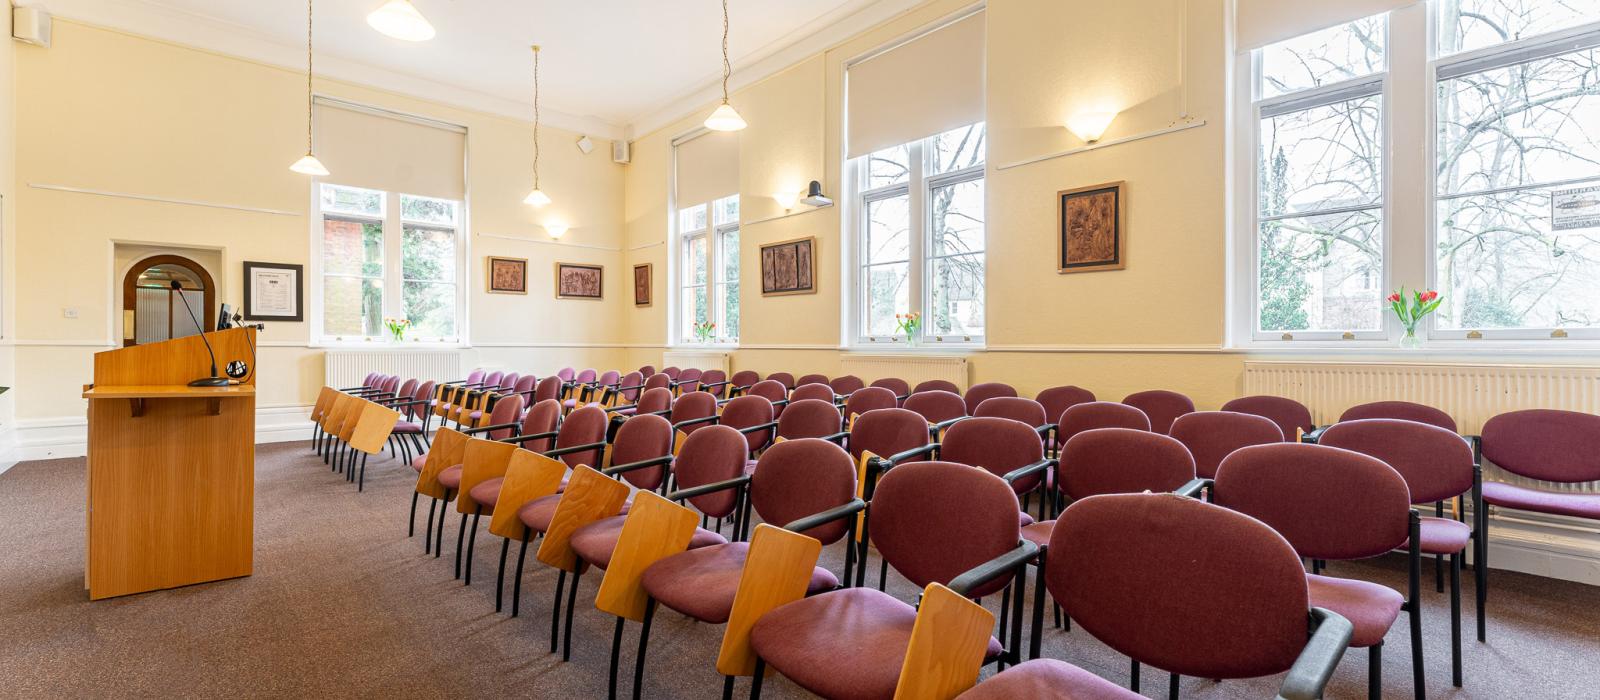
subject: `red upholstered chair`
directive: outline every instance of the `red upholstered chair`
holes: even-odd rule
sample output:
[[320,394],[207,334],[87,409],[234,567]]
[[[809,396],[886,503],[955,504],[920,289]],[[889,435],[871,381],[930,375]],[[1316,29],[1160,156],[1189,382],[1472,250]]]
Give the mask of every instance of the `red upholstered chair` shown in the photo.
[[577,374],[575,369],[571,367],[563,367],[554,374],[564,382],[572,382],[576,378]]
[[828,383],[836,395],[848,396],[856,391],[865,387],[865,383],[860,377],[853,375],[846,375],[832,379]]
[[601,396],[610,391],[614,391],[621,383],[622,374],[618,371],[614,370],[607,370],[597,378],[594,391],[589,392],[583,397],[585,401],[593,401],[600,400]]
[[717,400],[711,394],[701,391],[694,391],[679,396],[673,402],[669,418],[676,430],[689,434],[718,421]]
[[750,469],[754,469],[754,455],[768,445],[773,435],[774,412],[771,402],[760,396],[746,395],[729,400],[722,408],[720,424],[733,428],[745,436],[749,445]]
[[806,374],[799,377],[796,383],[796,388],[809,384],[823,384],[825,385],[829,383],[829,379],[826,375],[812,373],[814,374]]
[[687,368],[682,370],[674,382],[674,387],[680,394],[693,392],[701,390],[700,383],[704,373],[702,370],[694,368]]
[[584,369],[577,373],[575,379],[565,384],[562,395],[564,408],[570,412],[579,406],[586,403],[589,397],[598,385],[598,372],[593,369]]
[[[769,524],[796,524],[796,530],[829,546],[853,534],[856,519],[852,516],[866,505],[856,498],[856,471],[848,453],[836,445],[819,439],[799,439],[772,446],[761,457],[760,466],[749,479],[748,496],[756,515]],[[640,582],[649,596],[634,675],[635,697],[640,694],[650,623],[659,604],[706,624],[728,623],[751,544],[743,541],[692,549],[660,559],[646,569]],[[814,595],[839,588],[841,579],[824,567],[814,566],[805,595]],[[843,580],[850,581],[856,548],[846,546]],[[813,527],[799,529],[800,523],[820,521]]]
[[1096,401],[1095,393],[1073,385],[1064,385],[1045,389],[1039,392],[1035,399],[1044,407],[1048,420],[1053,423],[1057,422],[1064,411],[1074,405]]
[[767,375],[766,379],[779,382],[787,389],[793,389],[796,385],[795,376],[788,372],[775,372]]
[[481,421],[482,425],[461,431],[461,433],[487,439],[498,440],[515,435],[520,426],[524,398],[518,394],[498,395],[485,419]]
[[943,425],[966,417],[966,404],[959,394],[943,390],[916,391],[905,399],[903,408],[921,414],[929,425]]
[[[1441,502],[1471,493],[1475,513],[1483,510],[1481,474],[1468,441],[1450,430],[1414,421],[1387,419],[1363,419],[1336,423],[1322,434],[1318,444],[1355,451],[1380,459],[1393,468],[1405,479],[1414,505],[1436,504],[1436,516],[1420,518],[1421,554],[1435,556],[1438,589],[1443,590],[1441,558],[1449,556],[1451,568],[1452,679],[1455,686],[1462,686],[1460,639],[1460,576],[1462,559],[1476,535],[1473,528],[1462,522],[1443,517]],[[1486,571],[1478,567],[1478,590],[1483,591]]]
[[639,370],[639,372],[642,376],[647,377],[651,376],[657,373],[657,371],[653,365],[647,365],[642,366]]
[[523,396],[525,403],[532,404],[534,397],[534,393],[539,380],[534,374],[526,374],[520,376],[511,390]]
[[1300,437],[1311,432],[1315,429],[1309,409],[1304,405],[1295,400],[1282,397],[1262,395],[1236,398],[1224,403],[1220,410],[1256,415],[1268,418],[1278,425],[1283,434],[1285,442],[1298,442]]
[[665,387],[654,387],[644,391],[639,400],[632,410],[633,414],[640,415],[650,414],[659,415],[667,415],[671,410],[674,397],[670,389]]
[[869,386],[886,388],[892,391],[897,397],[902,403],[911,392],[910,384],[903,379],[891,377],[876,379]]
[[750,386],[746,393],[750,395],[761,396],[768,399],[774,406],[775,415],[780,417],[789,401],[789,388],[779,381],[768,379],[756,383]]
[[[415,386],[409,396],[402,396],[396,402],[385,404],[401,412],[401,417],[397,422],[394,432],[403,441],[409,441],[410,446],[420,455],[426,452],[428,440],[426,424],[431,415],[432,396],[436,386],[434,381],[428,380]],[[409,462],[415,459],[409,455],[405,458]]]
[[1047,411],[1041,403],[1031,399],[1016,397],[996,397],[983,401],[973,413],[974,417],[996,417],[1007,418],[1027,424],[1039,434],[1042,444],[1048,444],[1048,439],[1053,430],[1053,421],[1048,419]]
[[729,380],[730,384],[728,394],[731,397],[741,395],[748,392],[749,388],[761,380],[760,374],[751,370],[741,370],[733,374]]
[[968,415],[976,415],[976,410],[979,404],[988,399],[998,397],[1015,397],[1019,395],[1013,386],[997,382],[975,384],[967,390],[963,397],[966,405],[966,411]]
[[502,441],[514,443],[527,450],[542,453],[554,448],[554,440],[557,436],[562,416],[562,408],[559,401],[552,399],[547,399],[536,404],[524,412],[520,425],[515,436],[502,438]]
[[482,388],[491,389],[498,387],[504,375],[503,371],[496,370],[490,372],[482,378]]
[[1176,418],[1168,434],[1186,446],[1194,459],[1196,472],[1200,478],[1210,479],[1215,477],[1218,466],[1227,455],[1240,448],[1253,445],[1278,443],[1284,441],[1282,430],[1270,419],[1255,414],[1225,411],[1205,411],[1186,414]]
[[1150,430],[1150,419],[1141,410],[1125,404],[1097,401],[1072,406],[1064,411],[1057,425],[1057,442],[1063,445],[1079,432],[1092,429],[1113,427],[1140,430]]
[[960,387],[950,381],[934,379],[936,380],[928,380],[918,383],[912,390],[913,394],[929,391],[944,391],[960,395],[961,393]]
[[729,382],[726,373],[719,369],[712,369],[704,372],[700,378],[700,388],[720,399],[727,395]]
[[637,372],[630,372],[619,379],[616,387],[608,391],[601,399],[601,403],[608,406],[635,403],[644,389],[643,375]]
[[1340,416],[1339,421],[1343,421],[1379,418],[1406,420],[1437,426],[1453,433],[1458,432],[1457,423],[1448,413],[1434,407],[1406,401],[1379,401],[1359,405],[1349,408]]
[[502,376],[499,386],[500,393],[508,393],[513,392],[522,375],[516,372],[509,372]]
[[796,401],[810,399],[824,400],[832,403],[836,401],[836,396],[830,386],[825,383],[806,383],[794,388],[789,397],[791,401]]
[[675,382],[680,376],[682,370],[675,366],[671,366],[663,368],[663,369],[659,372],[666,375]]
[[[1092,496],[1066,509],[1052,537],[1044,584],[1080,622],[1082,628],[1115,651],[1173,674],[1215,679],[1253,678],[1287,673],[1278,693],[1280,698],[1319,698],[1350,641],[1351,624],[1335,612],[1311,606],[1300,559],[1284,538],[1255,519],[1171,493]],[[1064,662],[1044,658],[1026,663],[982,682],[961,696],[962,700],[1073,698],[1137,700],[1142,696]]]
[[858,389],[851,393],[846,401],[844,413],[847,422],[857,416],[872,410],[887,408],[895,408],[897,404],[897,397],[890,389],[879,387],[865,387]]
[[[1020,540],[1015,511],[1019,508],[1010,485],[986,471],[947,462],[921,462],[896,467],[884,475],[869,505],[872,542],[890,565],[919,588],[938,582],[971,599],[1004,592],[1012,612],[1009,650],[991,637],[985,659],[1016,662],[1021,641],[1022,571],[1037,552],[1037,545]],[[823,593],[781,606],[762,616],[751,629],[750,642],[759,659],[754,676],[759,679],[768,665],[808,691],[829,698],[893,698],[916,617],[916,608],[880,591],[856,587]]]
[[1172,423],[1178,416],[1196,411],[1191,398],[1179,393],[1165,390],[1150,390],[1132,394],[1124,398],[1122,403],[1138,408],[1146,414],[1151,424],[1150,430],[1163,434],[1168,434]]
[[558,376],[553,375],[544,378],[537,383],[532,401],[536,405],[548,400],[553,400],[559,403],[561,399],[562,390],[565,381]]
[[1283,535],[1300,556],[1316,560],[1344,560],[1372,558],[1405,546],[1409,559],[1409,580],[1407,596],[1379,584],[1307,573],[1311,606],[1327,608],[1350,620],[1354,627],[1350,647],[1369,649],[1369,698],[1381,698],[1382,647],[1385,637],[1404,609],[1409,615],[1415,697],[1426,697],[1420,603],[1420,525],[1405,481],[1395,469],[1374,457],[1342,449],[1303,443],[1248,446],[1230,454],[1219,467],[1212,498],[1217,504],[1257,518]]
[[837,443],[842,441],[847,434],[842,432],[842,417],[836,406],[830,402],[814,400],[803,400],[789,405],[776,422],[777,436],[785,440],[793,440],[805,438],[815,438],[826,439]]
[[[1557,483],[1576,483],[1600,480],[1600,416],[1578,412],[1555,410],[1521,410],[1494,416],[1483,426],[1481,442],[1482,456],[1501,470],[1524,478]],[[1600,520],[1600,495],[1557,492],[1493,481],[1483,484],[1483,501],[1489,505],[1518,510],[1596,520]],[[1485,508],[1474,512],[1478,519],[1479,551],[1475,553],[1475,569],[1487,572],[1488,517]],[[1485,605],[1486,583],[1479,586],[1478,601],[1481,616]],[[1480,620],[1478,633],[1480,642],[1485,639],[1485,630]]]
[[[938,459],[982,468],[1006,480],[1018,496],[1036,491],[1044,481],[1044,470],[1055,462],[1045,459],[1042,442],[1036,429],[1031,425],[1011,418],[986,416],[973,418],[955,423],[943,435],[937,451]],[[1019,522],[1026,527],[1034,521],[1024,512],[1019,512]],[[986,404],[1006,398],[987,399]]]

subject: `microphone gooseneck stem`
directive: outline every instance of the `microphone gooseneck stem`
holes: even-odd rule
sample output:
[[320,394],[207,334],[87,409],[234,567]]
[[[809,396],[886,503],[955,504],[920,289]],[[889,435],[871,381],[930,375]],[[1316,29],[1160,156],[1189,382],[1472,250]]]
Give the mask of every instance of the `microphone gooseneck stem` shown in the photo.
[[214,351],[205,335],[205,329],[188,303],[180,282],[173,279],[171,285],[194,323],[199,330],[199,334],[210,358],[210,373],[208,377],[191,382],[191,386],[212,386],[225,385],[227,380],[219,377],[217,372],[216,359]]

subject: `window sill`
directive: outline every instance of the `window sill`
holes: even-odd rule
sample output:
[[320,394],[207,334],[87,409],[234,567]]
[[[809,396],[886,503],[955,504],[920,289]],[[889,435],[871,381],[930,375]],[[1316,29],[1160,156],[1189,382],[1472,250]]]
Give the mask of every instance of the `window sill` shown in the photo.
[[386,340],[357,341],[353,340],[314,340],[307,347],[318,349],[349,350],[363,349],[370,350],[404,350],[433,351],[471,349],[470,343],[462,342],[431,342],[411,341],[398,343]]
[[719,351],[735,351],[740,348],[739,344],[735,342],[733,343],[685,343],[671,344],[667,346],[667,350]]
[[1256,359],[1359,361],[1365,360],[1434,363],[1464,362],[1470,363],[1514,364],[1547,362],[1561,364],[1593,364],[1600,355],[1600,340],[1570,340],[1536,341],[1444,340],[1424,341],[1423,346],[1413,349],[1401,348],[1392,342],[1378,341],[1318,341],[1241,344],[1224,348],[1224,352],[1244,354]]
[[859,343],[842,346],[838,349],[846,352],[858,354],[897,355],[964,355],[986,351],[986,345],[979,343],[946,343],[924,343],[913,346],[902,343]]

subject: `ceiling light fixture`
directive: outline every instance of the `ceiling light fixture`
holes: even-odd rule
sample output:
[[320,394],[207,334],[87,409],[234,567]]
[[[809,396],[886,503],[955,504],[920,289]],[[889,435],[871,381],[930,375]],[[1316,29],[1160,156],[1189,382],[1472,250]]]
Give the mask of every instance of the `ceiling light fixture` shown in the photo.
[[409,0],[389,0],[367,16],[367,23],[376,30],[385,35],[396,39],[415,42],[426,41],[434,38],[436,32],[434,28]]
[[324,177],[329,175],[327,168],[314,156],[312,147],[313,129],[312,55],[312,36],[313,0],[307,0],[307,47],[306,100],[307,116],[306,129],[307,153],[290,166],[291,171],[315,177]]
[[533,165],[534,187],[523,202],[538,209],[551,203],[551,198],[540,190],[539,170],[540,150],[539,137],[540,123],[539,65],[540,51],[540,45],[532,45],[534,60],[534,99],[533,148],[534,152]]
[[716,131],[737,131],[746,128],[747,124],[730,103],[728,87],[731,70],[728,46],[729,24],[728,1],[722,0],[723,18],[723,34],[722,41],[723,75],[722,79],[723,101],[703,123],[706,128]]

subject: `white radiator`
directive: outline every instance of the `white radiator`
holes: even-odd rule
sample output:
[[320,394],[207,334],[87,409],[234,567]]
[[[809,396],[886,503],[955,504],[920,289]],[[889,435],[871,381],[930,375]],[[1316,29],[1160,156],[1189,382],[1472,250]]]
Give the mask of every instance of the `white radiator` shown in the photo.
[[846,353],[841,356],[841,369],[843,374],[857,375],[869,384],[877,379],[893,377],[903,379],[913,386],[928,380],[944,380],[952,382],[964,392],[969,384],[967,358],[959,356],[888,355],[862,353],[858,354]]
[[332,387],[356,387],[370,372],[379,372],[422,380],[449,381],[463,378],[460,367],[460,352],[453,350],[412,350],[348,351],[330,350],[325,353],[325,382]]
[[663,353],[663,368],[673,366],[683,369],[720,370],[727,374],[729,367],[729,353],[725,352],[690,350],[668,350]]

